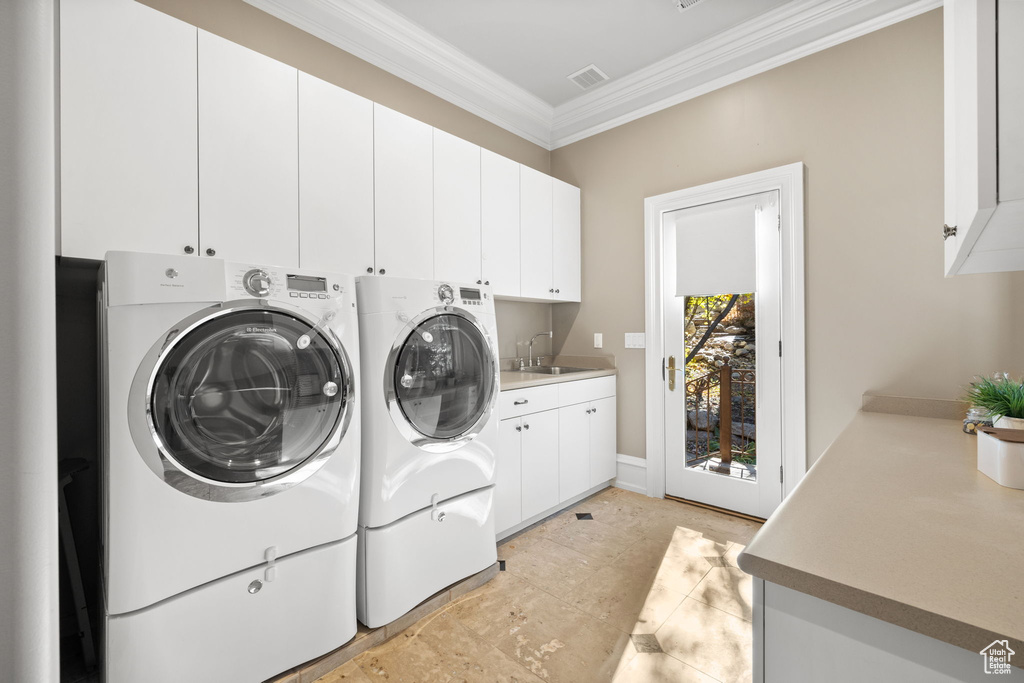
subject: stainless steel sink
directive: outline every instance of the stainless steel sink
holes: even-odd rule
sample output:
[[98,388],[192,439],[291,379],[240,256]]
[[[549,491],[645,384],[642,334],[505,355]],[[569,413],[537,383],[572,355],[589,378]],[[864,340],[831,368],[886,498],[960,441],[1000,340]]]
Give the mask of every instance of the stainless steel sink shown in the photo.
[[561,366],[537,366],[524,368],[519,372],[553,375],[559,375],[590,371],[590,369],[584,368],[577,368]]

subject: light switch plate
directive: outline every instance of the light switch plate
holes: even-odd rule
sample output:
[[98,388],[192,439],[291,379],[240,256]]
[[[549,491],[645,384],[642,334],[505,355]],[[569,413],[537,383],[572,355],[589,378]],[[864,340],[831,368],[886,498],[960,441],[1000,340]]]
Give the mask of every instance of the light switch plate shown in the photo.
[[645,340],[645,333],[625,333],[625,348],[633,348],[642,349],[646,347]]
[[594,348],[597,349],[603,348],[603,333],[594,333]]

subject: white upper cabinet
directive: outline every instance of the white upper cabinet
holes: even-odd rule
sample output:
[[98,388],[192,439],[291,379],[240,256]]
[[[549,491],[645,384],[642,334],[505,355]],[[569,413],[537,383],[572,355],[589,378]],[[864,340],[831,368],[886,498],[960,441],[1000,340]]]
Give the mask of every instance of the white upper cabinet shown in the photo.
[[552,200],[553,178],[524,165],[520,165],[520,254],[521,294],[522,298],[553,299],[554,287],[552,279]]
[[1024,57],[1024,4],[1018,0],[946,0],[944,8],[945,93],[945,269],[947,275],[1016,270],[1024,270],[1024,82],[1020,77],[1020,66]]
[[299,72],[299,222],[300,242],[299,265],[304,268],[319,269],[358,275],[374,271],[373,102],[312,76]]
[[297,69],[204,31],[199,30],[199,156],[201,253],[238,261],[298,267],[298,166]]
[[60,93],[61,255],[101,260],[109,249],[179,254],[198,249],[198,228],[196,28],[131,0],[60,0]]
[[552,268],[553,273],[554,299],[561,301],[579,302],[581,298],[581,290],[580,189],[557,179],[552,179],[553,219],[552,233],[553,237]]
[[433,130],[431,126],[375,103],[374,108],[374,151],[375,263],[378,274],[412,278],[434,279],[433,263]]
[[482,278],[491,286],[495,296],[520,297],[520,172],[518,163],[487,150],[481,150],[481,244]]
[[433,133],[433,168],[434,226],[433,242],[434,278],[464,283],[482,283],[481,262],[481,147],[434,128]]

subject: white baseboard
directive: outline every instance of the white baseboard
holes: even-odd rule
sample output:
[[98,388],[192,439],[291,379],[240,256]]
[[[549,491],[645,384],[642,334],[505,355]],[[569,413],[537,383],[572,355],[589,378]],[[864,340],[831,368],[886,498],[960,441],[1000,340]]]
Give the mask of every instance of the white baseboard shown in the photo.
[[613,482],[613,486],[645,495],[647,494],[647,459],[621,454],[617,454],[617,475]]

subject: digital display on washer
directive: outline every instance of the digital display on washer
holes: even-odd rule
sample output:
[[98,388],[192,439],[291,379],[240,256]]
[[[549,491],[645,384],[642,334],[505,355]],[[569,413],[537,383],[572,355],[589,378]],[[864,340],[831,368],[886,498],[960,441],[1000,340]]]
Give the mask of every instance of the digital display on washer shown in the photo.
[[476,289],[460,288],[460,295],[463,300],[477,301],[481,300],[481,295],[480,290]]
[[287,289],[290,290],[306,292],[327,292],[327,279],[322,277],[318,277],[287,274]]

